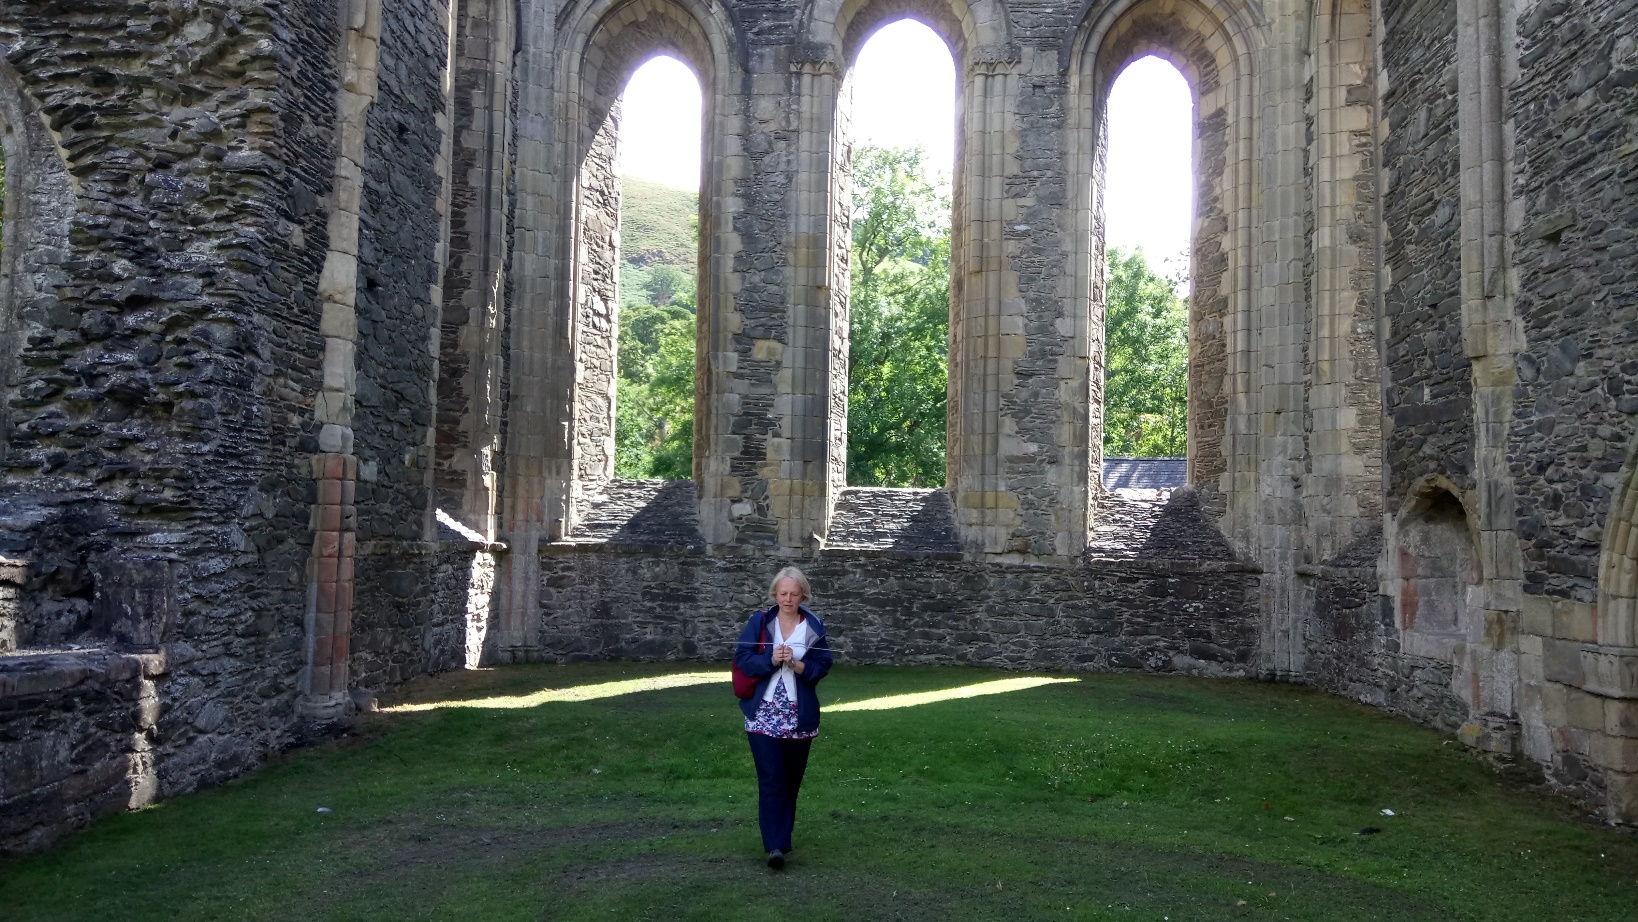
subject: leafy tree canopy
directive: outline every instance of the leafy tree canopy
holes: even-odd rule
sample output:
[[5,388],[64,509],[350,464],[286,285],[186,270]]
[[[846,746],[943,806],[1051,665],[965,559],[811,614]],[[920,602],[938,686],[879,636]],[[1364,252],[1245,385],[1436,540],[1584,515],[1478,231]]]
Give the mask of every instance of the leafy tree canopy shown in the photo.
[[864,146],[855,151],[853,170],[848,447],[849,482],[855,485],[932,487],[944,485],[945,475],[947,356],[950,287],[950,196],[946,185],[927,176],[922,149],[895,149]]
[[1140,250],[1127,252],[1118,247],[1108,250],[1106,284],[1106,354],[1104,452],[1111,457],[1173,457],[1185,455],[1187,445],[1186,384],[1188,303],[1176,293],[1173,281],[1156,274]]
[[697,196],[693,193],[631,179],[624,184],[622,200],[622,254],[615,410],[616,477],[650,479],[689,479],[692,475],[695,350],[695,282],[692,272],[697,251]]

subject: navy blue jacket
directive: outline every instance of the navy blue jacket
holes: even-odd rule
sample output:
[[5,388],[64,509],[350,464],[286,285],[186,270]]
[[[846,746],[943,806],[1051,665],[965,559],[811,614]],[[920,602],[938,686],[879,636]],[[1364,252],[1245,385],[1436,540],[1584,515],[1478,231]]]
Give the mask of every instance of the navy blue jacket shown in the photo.
[[[771,676],[777,671],[772,661],[773,648],[771,622],[777,615],[777,606],[754,613],[739,636],[734,655],[734,661],[744,675],[759,679],[752,697],[739,701],[747,720],[753,718],[766,693]],[[810,732],[818,729],[820,717],[818,698],[814,687],[828,672],[832,664],[832,656],[825,628],[817,616],[804,605],[799,610],[812,635],[803,656],[804,671],[796,675],[798,713],[797,732]]]

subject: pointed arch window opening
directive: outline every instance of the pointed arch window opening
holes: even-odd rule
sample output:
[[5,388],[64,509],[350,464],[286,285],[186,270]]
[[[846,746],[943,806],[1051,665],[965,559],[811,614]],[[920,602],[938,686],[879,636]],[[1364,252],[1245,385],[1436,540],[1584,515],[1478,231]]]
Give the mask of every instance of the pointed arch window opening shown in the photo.
[[882,23],[863,41],[850,65],[842,93],[838,131],[848,147],[850,254],[848,306],[848,384],[847,483],[851,486],[943,488],[947,477],[953,175],[955,171],[958,85],[953,51],[934,29],[910,17]]
[[1179,69],[1159,56],[1145,55],[1124,66],[1110,86],[1105,106],[1103,171],[1104,321],[1103,455],[1107,458],[1184,458],[1189,450],[1190,299],[1195,177],[1193,90]]
[[615,173],[619,199],[615,282],[613,405],[614,476],[623,479],[687,480],[693,477],[700,244],[699,205],[704,102],[698,75],[678,59],[661,53],[637,67],[626,84],[613,117],[618,119]]

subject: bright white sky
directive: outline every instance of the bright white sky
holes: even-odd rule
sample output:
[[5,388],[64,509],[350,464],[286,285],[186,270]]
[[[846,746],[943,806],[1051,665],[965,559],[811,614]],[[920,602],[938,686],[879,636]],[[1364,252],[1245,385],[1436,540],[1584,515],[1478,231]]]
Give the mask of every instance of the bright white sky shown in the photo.
[[[1184,267],[1177,263],[1189,246],[1192,200],[1190,173],[1192,120],[1190,91],[1184,78],[1169,64],[1151,56],[1133,63],[1116,81],[1109,104],[1110,142],[1106,198],[1108,244],[1142,249],[1166,275]],[[887,146],[924,146],[930,167],[949,176],[953,157],[955,76],[948,47],[928,28],[910,19],[884,26],[863,46],[853,72],[852,136],[856,142]],[[701,95],[697,79],[681,62],[660,56],[643,65],[631,79],[623,99],[621,154],[623,172],[681,188],[697,189],[700,172]]]

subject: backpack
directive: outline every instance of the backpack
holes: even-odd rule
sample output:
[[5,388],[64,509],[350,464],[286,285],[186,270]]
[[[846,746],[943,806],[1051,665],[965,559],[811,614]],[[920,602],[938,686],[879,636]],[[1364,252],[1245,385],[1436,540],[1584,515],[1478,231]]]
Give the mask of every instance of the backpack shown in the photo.
[[[736,656],[731,662],[731,675],[733,688],[736,699],[747,700],[753,697],[759,679],[745,674],[737,664],[737,649]],[[762,619],[759,629],[756,650],[760,655],[764,643],[763,638],[767,630],[767,611],[758,612]]]

